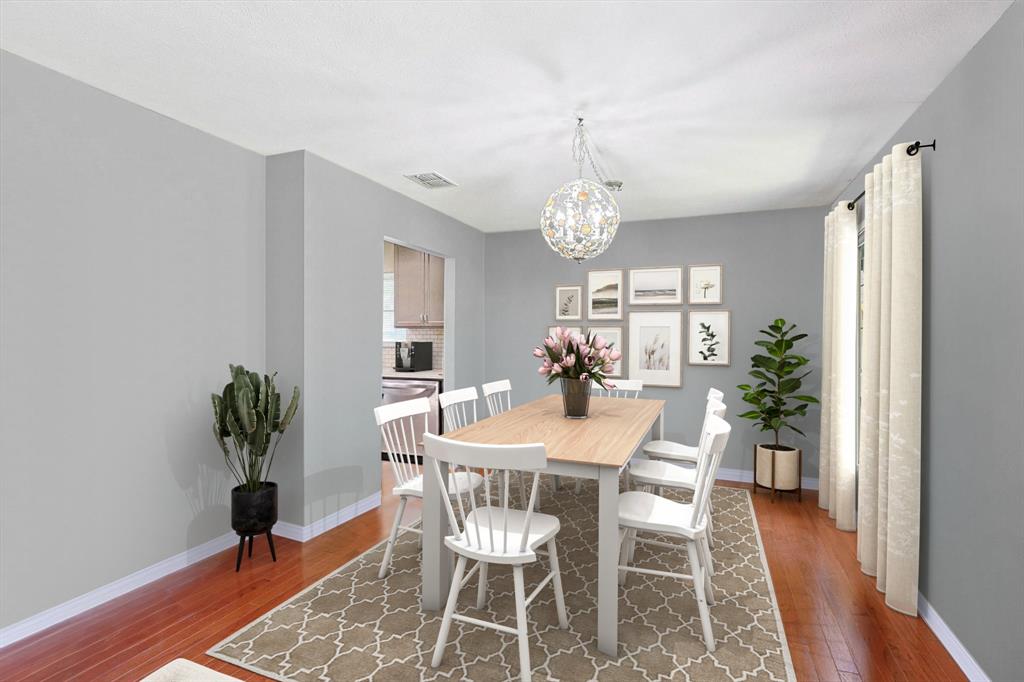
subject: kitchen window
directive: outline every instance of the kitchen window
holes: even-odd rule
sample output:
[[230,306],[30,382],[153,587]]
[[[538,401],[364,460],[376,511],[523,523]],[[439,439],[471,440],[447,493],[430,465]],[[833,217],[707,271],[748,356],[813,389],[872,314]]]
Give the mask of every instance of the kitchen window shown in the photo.
[[407,330],[403,328],[395,328],[394,324],[395,318],[394,312],[395,286],[394,272],[384,272],[383,277],[383,342],[384,344],[407,340]]

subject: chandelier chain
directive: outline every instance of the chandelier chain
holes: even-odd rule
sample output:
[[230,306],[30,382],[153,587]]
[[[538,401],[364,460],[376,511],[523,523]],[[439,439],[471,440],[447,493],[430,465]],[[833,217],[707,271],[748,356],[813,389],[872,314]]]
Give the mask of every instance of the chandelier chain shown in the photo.
[[592,154],[587,140],[588,134],[584,126],[582,118],[579,118],[573,139],[572,146],[572,150],[573,158],[577,165],[578,177],[582,178],[584,161],[589,161],[589,164],[594,174],[602,184],[606,184],[606,179],[600,171]]

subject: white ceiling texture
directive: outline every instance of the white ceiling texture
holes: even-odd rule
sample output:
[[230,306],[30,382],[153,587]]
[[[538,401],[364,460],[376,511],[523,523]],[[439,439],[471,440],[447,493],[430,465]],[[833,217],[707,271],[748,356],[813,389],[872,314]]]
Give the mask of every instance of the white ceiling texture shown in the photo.
[[[484,231],[535,229],[547,194],[576,175],[570,145],[576,113],[582,113],[610,176],[625,183],[618,197],[624,221],[820,205],[830,202],[1002,14],[1010,2],[366,2],[28,2],[5,0],[0,6],[0,47],[192,126],[266,155],[304,148]],[[435,170],[459,184],[457,188],[424,189],[402,175]]]

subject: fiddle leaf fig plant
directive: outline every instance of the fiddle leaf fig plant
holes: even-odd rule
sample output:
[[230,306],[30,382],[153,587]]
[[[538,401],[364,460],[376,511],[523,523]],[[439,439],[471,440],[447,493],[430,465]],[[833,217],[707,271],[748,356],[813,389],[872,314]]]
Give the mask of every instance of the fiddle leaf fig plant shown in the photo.
[[298,387],[294,387],[290,402],[282,415],[281,397],[275,384],[276,373],[262,376],[255,372],[249,372],[242,366],[229,365],[232,381],[225,386],[221,394],[211,394],[214,415],[213,430],[214,436],[224,455],[227,467],[243,490],[253,492],[260,490],[266,482],[276,450],[281,438],[298,410],[300,391]]
[[764,349],[766,354],[757,354],[751,357],[752,368],[748,373],[758,383],[737,385],[743,393],[742,399],[755,408],[739,415],[739,417],[755,421],[754,426],[764,432],[774,432],[774,444],[778,449],[780,432],[785,428],[805,436],[802,431],[791,423],[792,418],[806,416],[807,406],[820,402],[816,397],[801,393],[803,379],[810,374],[810,370],[797,374],[799,370],[810,362],[808,358],[791,352],[796,342],[806,338],[806,333],[794,333],[797,326],[779,318],[759,333],[769,338],[756,340],[754,344]]

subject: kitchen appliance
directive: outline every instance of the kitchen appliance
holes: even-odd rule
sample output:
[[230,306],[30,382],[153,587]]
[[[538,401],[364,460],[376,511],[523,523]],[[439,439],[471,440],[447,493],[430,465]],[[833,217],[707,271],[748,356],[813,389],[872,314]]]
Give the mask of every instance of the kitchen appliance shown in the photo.
[[[440,410],[438,396],[441,389],[441,382],[436,380],[398,379],[384,378],[382,382],[382,404],[388,404],[421,398],[427,398],[431,408],[426,420],[426,432],[434,434],[440,434]],[[408,449],[402,442],[397,445],[402,454],[412,454],[412,444],[415,443],[417,453],[422,456],[423,452],[423,441],[424,425],[422,419],[417,418],[414,422],[414,431],[408,444]],[[382,454],[387,450],[382,438]]]
[[394,370],[400,372],[410,372],[429,371],[433,369],[432,362],[432,342],[424,342],[415,341],[411,342],[395,342],[395,359]]

